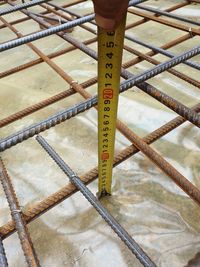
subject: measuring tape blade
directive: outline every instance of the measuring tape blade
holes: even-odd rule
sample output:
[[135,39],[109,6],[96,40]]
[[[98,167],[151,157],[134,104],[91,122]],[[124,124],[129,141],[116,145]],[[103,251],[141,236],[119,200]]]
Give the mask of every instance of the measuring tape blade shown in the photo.
[[120,81],[120,76],[122,60],[122,56],[124,39],[126,17],[125,15],[121,23],[115,31],[109,32],[103,29],[99,28],[98,31],[98,175],[99,173],[98,196],[100,197],[106,195],[111,194],[112,173],[114,153],[115,138],[116,124],[117,114],[118,100]]

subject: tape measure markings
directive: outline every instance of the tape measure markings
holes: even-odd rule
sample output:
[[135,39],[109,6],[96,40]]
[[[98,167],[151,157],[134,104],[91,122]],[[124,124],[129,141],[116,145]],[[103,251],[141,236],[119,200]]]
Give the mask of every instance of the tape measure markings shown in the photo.
[[115,31],[109,32],[105,30],[99,28],[98,31],[98,159],[99,163],[98,167],[99,173],[99,182],[98,195],[101,196],[111,194],[112,172],[114,153],[115,134],[117,114],[118,100],[120,81],[120,77],[122,58],[123,44],[126,18],[124,18],[120,25]]

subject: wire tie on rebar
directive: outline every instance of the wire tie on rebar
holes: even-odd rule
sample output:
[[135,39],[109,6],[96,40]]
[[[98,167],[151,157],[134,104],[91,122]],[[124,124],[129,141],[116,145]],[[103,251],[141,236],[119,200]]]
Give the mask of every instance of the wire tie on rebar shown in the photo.
[[78,84],[78,81],[74,81],[74,79],[70,84],[70,88],[73,89],[73,84]]
[[191,38],[194,37],[191,26],[189,29],[189,33]]
[[70,174],[70,178],[76,178],[78,176],[75,174]]
[[58,15],[58,19],[60,26],[62,24],[61,19],[60,15],[59,17]]
[[13,215],[17,214],[22,213],[22,210],[20,209],[14,209],[16,210],[12,210],[11,213]]

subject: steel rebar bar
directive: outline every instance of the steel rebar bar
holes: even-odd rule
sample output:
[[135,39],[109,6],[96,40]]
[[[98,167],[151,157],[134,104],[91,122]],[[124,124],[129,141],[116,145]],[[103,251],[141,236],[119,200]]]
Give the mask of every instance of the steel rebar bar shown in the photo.
[[[38,58],[38,59],[33,60],[27,63],[22,64],[18,66],[12,68],[8,70],[6,70],[0,73],[0,78],[2,78],[17,72],[28,68],[36,65],[43,62],[43,60],[42,58]],[[78,49],[74,46],[70,46],[70,47],[65,48],[56,52],[51,53],[47,55],[47,57],[52,58],[62,55],[66,53]],[[95,37],[90,39],[89,39],[83,42],[84,45],[93,43],[98,39]]]
[[[148,84],[144,83],[138,85],[138,87],[146,93],[150,95],[180,115],[188,119],[189,121],[193,123],[199,127],[200,126],[199,121],[197,124],[196,119],[196,114],[187,107],[179,102],[179,101],[175,100],[164,93],[160,91],[154,87]],[[97,56],[96,52],[91,49],[87,47],[82,43],[76,40],[72,37],[70,35],[59,33],[58,35],[62,37],[71,43],[93,58],[97,60]],[[122,76],[126,78],[135,77],[130,72],[123,70],[122,71]],[[44,23],[44,26],[48,27],[48,23],[47,26]],[[178,76],[181,77],[181,74]],[[186,79],[187,81],[187,76]]]
[[[64,23],[64,21],[62,22],[62,21],[61,17],[62,18],[67,21],[65,21],[65,22],[74,20],[75,19],[73,15],[72,17],[69,13],[65,13],[64,15],[63,11],[61,14],[58,9],[58,11],[48,5],[41,4],[40,6],[46,9],[47,11],[52,13],[58,16],[59,16],[59,20],[60,20],[59,22]],[[89,27],[83,24],[81,24],[80,27],[94,34],[95,32],[96,34],[96,30],[92,29]],[[34,14],[38,16],[38,14],[36,13]]]
[[5,51],[12,48],[40,39],[51,35],[60,31],[66,30],[82,24],[94,19],[94,14],[92,14],[83,17],[79,19],[74,20],[60,25],[52,27],[48,29],[43,30],[20,38],[12,40],[2,44],[0,44],[0,52]]
[[12,7],[9,7],[4,9],[0,9],[0,16],[12,13],[13,12],[18,11],[22,9],[23,9],[37,5],[38,5],[45,2],[52,1],[50,0],[31,0],[31,1],[24,3],[16,5]]
[[[193,85],[199,89],[200,89],[200,82],[185,74],[173,68],[167,70],[168,72],[184,81],[186,81],[188,84]],[[126,45],[124,45],[124,49],[129,52],[149,62],[154,65],[157,65],[161,63],[161,61],[159,61],[152,57],[148,56],[148,55],[138,51],[138,50],[135,49]],[[127,64],[123,65],[126,66],[126,65]]]
[[[5,138],[0,141],[0,150],[1,152],[29,138],[34,136],[34,135],[46,130],[76,115],[79,113],[83,112],[97,104],[97,96],[92,97],[92,98],[78,104],[77,104],[70,108],[60,112],[52,116],[47,119],[26,128],[25,129]],[[199,46],[180,55],[170,60],[160,64],[146,71],[141,74],[135,76],[122,83],[120,87],[120,92],[124,92],[135,85],[145,81],[170,68],[195,55],[200,53],[200,46]],[[194,114],[194,122],[198,125],[200,125],[200,117],[198,114]]]
[[39,267],[40,265],[34,248],[31,240],[30,235],[26,226],[25,220],[23,218],[23,214],[22,216],[20,206],[11,181],[4,164],[1,158],[0,159],[0,177],[1,183],[5,193],[11,212],[11,215],[16,225],[16,229],[21,243],[22,247],[27,263],[29,267]]
[[[94,19],[94,14],[91,14],[69,22],[56,26],[50,28],[27,36],[12,40],[2,44],[0,44],[0,52],[19,46],[23,44],[37,40],[51,35],[60,31],[66,30],[71,28],[82,24],[90,21]],[[135,5],[139,3],[147,1],[148,0],[131,0],[129,4],[130,6]]]
[[[160,102],[180,115],[184,117],[192,123],[199,127],[200,125],[200,117],[196,113],[192,111],[187,107],[178,101],[157,89],[153,86],[147,83],[143,82],[141,83],[137,83],[137,87],[154,98]],[[93,50],[89,48],[82,43],[73,38],[71,35],[65,34],[64,37],[67,41],[76,46],[82,51],[96,60],[98,59],[97,53]],[[127,70],[122,69],[121,72],[121,76],[126,79],[128,79],[132,77],[135,78],[135,77],[132,73]],[[62,32],[58,34],[62,36]]]
[[123,82],[121,86],[122,90],[122,92],[129,88],[133,86],[137,83],[140,83],[145,81],[167,70],[175,66],[196,55],[200,54],[200,46],[198,46],[194,48],[173,58],[154,67],[149,70],[145,71],[141,74],[134,76],[136,77],[131,78],[126,81]]
[[[169,165],[166,161],[165,164],[162,159],[157,155],[156,154],[153,160],[155,163],[155,159],[156,157],[156,162],[159,166],[159,164],[162,164],[162,170],[163,168],[165,172],[169,175],[170,173],[176,178],[173,178],[177,181],[176,177],[179,177],[180,178],[178,182],[176,183],[179,184],[181,183],[179,182],[185,178],[183,177],[181,178],[180,174],[175,172],[177,171],[175,170],[171,168],[171,170]],[[153,151],[152,150],[149,154],[148,152],[147,146],[145,149],[144,145],[146,144],[140,144],[144,147],[142,149],[147,152],[148,154],[147,154],[151,159],[150,155],[154,155],[156,153]],[[141,139],[140,141],[136,135],[135,137],[133,133],[132,132],[133,139],[135,139],[138,141],[135,143],[140,143],[141,141]],[[127,135],[124,131],[123,133],[123,135],[124,133],[127,138]],[[123,124],[123,128],[125,128],[126,130],[126,128]],[[158,164],[158,157],[160,163]],[[86,94],[86,92],[82,92],[85,94]],[[127,131],[128,133],[128,128]],[[170,169],[170,172],[169,171]],[[186,181],[185,182],[186,184]]]
[[[38,55],[55,71],[69,84],[71,84],[71,87],[78,92],[84,97],[86,98],[86,99],[91,97],[91,95],[84,90],[82,86],[77,83],[73,83],[73,79],[65,72],[55,63],[52,61],[43,53],[35,46],[31,43],[26,44]],[[132,142],[132,139],[128,137],[130,136],[129,133],[130,131],[121,121],[117,120],[117,129]],[[0,19],[16,34],[18,35],[16,36],[22,37],[22,34],[18,31],[16,30],[14,26],[10,25],[7,21],[1,18]],[[97,59],[96,52],[95,54],[95,58]],[[83,47],[83,45],[81,42],[81,46]],[[189,111],[189,115],[191,112],[193,111]]]
[[161,17],[157,17],[153,15],[151,15],[145,12],[141,12],[135,9],[130,9],[129,12],[138,16],[149,19],[153,21],[155,21],[161,24],[165,25],[190,33],[191,36],[200,35],[200,30],[192,27],[177,23],[177,22],[170,21],[162,18]]
[[[145,144],[140,138],[126,127],[123,123],[118,120],[117,121],[117,127],[137,148],[139,145],[139,149],[147,156],[168,175],[186,192],[190,191],[193,192],[190,196],[192,198],[199,204],[200,204],[200,192],[189,182],[174,168],[166,161],[156,152]],[[164,94],[163,94],[156,89],[155,90],[151,88],[153,86],[149,86],[145,84],[141,87],[145,87],[142,89],[147,91],[145,92],[151,92],[156,90],[156,95],[159,100],[164,103],[167,102],[171,105],[173,109],[179,110],[181,104],[177,102],[168,96]],[[78,85],[74,88],[76,90],[87,99],[87,98],[92,97]],[[97,58],[97,56],[95,52],[90,49],[86,48],[89,50],[92,57]],[[186,107],[183,110],[184,113],[187,113],[191,115],[192,111]],[[123,71],[127,77],[127,78],[131,75],[132,77],[132,74],[126,73],[127,71]],[[194,112],[195,117],[198,114]],[[84,45],[80,44],[81,48]],[[184,181],[184,185],[181,183]],[[185,185],[187,186],[185,187],[183,186]],[[170,103],[172,102],[173,104]]]
[[[16,19],[18,20],[10,21],[11,26],[12,25],[16,24],[32,19],[29,17],[23,17],[25,18]],[[80,3],[86,0],[81,0],[75,1],[75,0],[72,2],[61,6],[70,7],[72,5]],[[13,6],[17,6],[15,4],[7,0],[7,4],[8,3]],[[0,29],[4,28],[7,26],[3,25],[0,25]],[[41,14],[45,14],[49,12],[45,11],[43,12],[39,13]]]
[[[6,125],[11,122],[12,122],[29,114],[30,114],[35,111],[40,109],[48,104],[54,103],[54,102],[59,100],[60,98],[61,100],[64,95],[71,95],[73,92],[74,91],[70,89],[70,90],[69,94],[68,93],[67,91],[60,94],[59,93],[58,97],[52,97],[50,101],[50,98],[49,101],[42,101],[42,103],[35,104],[33,107],[27,108],[10,116],[7,118],[1,120],[0,123],[0,127],[2,127]],[[196,81],[192,79],[192,80],[186,77],[185,76],[185,80],[188,80],[192,84],[199,87],[199,83]],[[57,55],[57,54],[61,54],[65,52],[65,50],[59,52],[61,53],[53,53],[47,56],[51,58]],[[24,64],[24,65],[17,67],[16,67],[16,71],[17,71],[19,67],[19,70],[26,68],[26,66],[29,67],[29,65],[29,64]],[[124,64],[124,67],[127,67],[132,66],[132,62],[130,65],[128,62]],[[168,46],[168,44],[164,45],[164,47],[169,47],[171,46],[170,43],[176,44],[174,43],[176,42],[170,42]],[[90,50],[87,49],[83,50],[83,51],[90,55]],[[36,60],[36,63],[42,62],[42,59],[37,59],[39,60]],[[84,47],[84,43],[81,45],[80,49]],[[133,60],[133,63],[137,63],[137,61]],[[155,95],[159,95],[160,94],[158,90],[158,94],[155,92],[156,93]],[[74,46],[72,47],[70,47],[69,50],[70,51]],[[181,38],[181,41],[185,39],[186,38]],[[146,53],[148,54],[144,54],[144,56],[149,54],[151,53]],[[181,111],[179,107],[179,115]],[[66,53],[68,50],[68,49],[66,49]],[[35,60],[34,62],[33,60],[33,64],[35,63]],[[5,76],[6,74],[8,72],[5,72]],[[180,77],[180,75],[176,75],[179,77]],[[59,96],[59,94],[61,96],[61,99]],[[176,105],[172,105],[175,107],[176,107]],[[93,56],[94,58],[94,54],[93,52]],[[95,55],[95,59],[97,58]],[[151,61],[153,60],[151,57]],[[30,64],[30,66],[32,66],[32,64]],[[154,97],[152,94],[150,95]],[[182,75],[181,78],[183,79]],[[183,112],[182,115],[184,116]],[[14,71],[15,69],[15,68],[13,69]],[[77,41],[76,44],[77,46]],[[175,71],[174,69],[173,72]]]
[[115,219],[100,202],[86,186],[81,180],[63,160],[47,142],[43,137],[37,135],[36,139],[43,148],[55,162],[60,168],[69,178],[70,180],[77,188],[90,203],[113,230],[120,238],[136,257],[144,267],[156,267],[155,263],[148,256],[137,243],[126,231]]
[[[148,91],[147,93],[151,95],[155,94],[155,95],[160,91],[152,91],[152,87],[147,84],[146,85],[144,88],[144,90]],[[170,103],[171,100],[168,98],[169,99],[165,101],[166,97],[169,97],[166,95],[164,100],[163,95],[164,94],[158,94],[158,98],[160,102],[165,103],[163,102]],[[197,112],[198,112],[198,108],[194,111],[193,116],[194,114],[194,120],[196,125],[199,126],[199,115],[194,113]],[[77,177],[72,171],[72,175],[71,179],[78,183],[79,186],[79,177]],[[189,115],[191,118],[191,114],[189,113],[187,113],[191,111],[192,110],[188,108],[188,110],[183,112],[185,112],[185,117],[188,117],[189,119]],[[174,106],[176,110],[180,108],[176,105],[176,106],[173,105],[175,104],[171,103],[171,108]],[[190,188],[192,187],[187,187],[186,190],[186,194],[189,191],[194,190]],[[131,77],[134,75],[132,74],[127,72],[127,77]],[[1,262],[1,242],[0,244],[0,264]],[[65,196],[62,195],[62,200],[65,198],[66,198],[66,190],[65,192]],[[39,216],[39,214],[43,213],[44,211],[42,213],[40,210],[40,213],[38,213],[34,216]],[[136,147],[138,142],[140,143],[141,140],[137,140],[136,143]],[[55,201],[53,205],[55,205],[60,202],[61,200],[59,201],[55,204]],[[180,118],[181,121],[186,121],[182,118]],[[46,206],[45,205],[46,210],[45,211],[48,209],[50,208]],[[84,191],[84,185],[83,183],[83,187],[81,187]],[[135,148],[137,152],[138,150],[138,149],[134,147],[134,150]],[[78,190],[76,189],[74,189],[74,191],[72,190],[74,192]],[[28,222],[28,218],[26,218],[26,222]],[[182,112],[180,109],[178,113]],[[71,171],[68,167],[69,173]],[[197,191],[194,192],[198,193],[199,196],[199,192]],[[1,145],[1,139],[0,141],[0,147]],[[185,181],[183,181],[183,184],[185,184]],[[64,166],[67,167],[65,166],[69,167],[67,165]],[[1,230],[0,228],[0,232],[1,234]],[[29,218],[31,221],[32,219]],[[137,84],[140,85],[142,84]],[[69,197],[69,192],[68,195]],[[127,90],[126,88],[125,90]],[[73,91],[72,89],[71,91]],[[40,136],[39,138],[41,138]],[[78,178],[78,182],[77,180]],[[82,186],[82,182],[81,185]],[[194,189],[196,190],[196,188]],[[31,218],[33,218],[32,216]],[[134,78],[135,80],[135,77]],[[145,148],[144,149],[145,151]],[[94,175],[94,172],[93,173]],[[87,191],[87,188],[86,189]]]
[[[141,151],[143,151],[156,165],[161,166],[161,169],[167,174],[186,192],[191,191],[190,197],[194,199],[196,202],[200,203],[199,198],[199,193],[197,189],[191,184],[179,173],[163,159],[154,151],[150,148],[147,147],[145,143],[141,140],[133,133],[129,132],[129,136],[131,136],[132,140],[131,138],[132,143],[134,139],[134,142],[135,146],[139,145]],[[124,132],[123,132],[125,135],[127,137],[126,133]],[[184,180],[184,185],[182,185],[182,183]],[[123,127],[126,129],[124,125]],[[186,185],[186,187],[183,186]],[[127,131],[128,133],[128,128]],[[190,187],[190,191],[189,189]]]
[[[1,73],[0,77],[4,77],[15,72],[22,70],[27,67],[32,66],[41,62],[43,61],[40,59],[36,59],[38,60],[34,60],[26,64],[23,64],[10,70],[6,71],[2,73]],[[182,36],[177,38],[176,39],[171,41],[167,43],[162,46],[161,47],[161,48],[166,49],[168,49],[189,39],[192,37],[190,34],[186,34]],[[142,61],[143,60],[139,57],[137,57],[137,58],[131,61],[131,65],[129,64],[125,65],[128,67],[138,63]],[[156,52],[155,51],[151,51],[147,53],[144,55],[151,56],[152,56],[156,54]],[[146,22],[147,20],[142,19],[143,20],[139,21],[141,23],[139,24]],[[47,56],[51,57],[50,55]],[[54,57],[54,55],[51,56]],[[134,24],[135,25],[138,23]]]
[[0,238],[0,267],[8,267],[7,257],[6,256],[5,251],[1,237]]
[[[174,53],[167,51],[161,48],[156,47],[154,46],[141,41],[127,34],[125,34],[125,39],[127,39],[133,42],[137,43],[150,49],[158,53],[160,53],[169,57],[172,58],[176,56]],[[183,64],[185,64],[193,68],[200,70],[200,64],[199,64],[196,62],[188,61],[183,62]],[[52,3],[49,3],[49,5],[57,8],[68,13],[77,17],[77,18],[81,18],[82,17],[73,12],[65,10],[65,9],[58,6]],[[96,25],[96,23],[91,21],[89,22],[93,24],[94,25]]]
[[[196,116],[196,112],[194,112],[190,109],[176,100],[170,97],[164,93],[160,91],[151,85],[150,85],[146,83],[142,83],[137,86],[146,93],[150,95],[156,99],[160,102],[164,104],[168,107],[193,123],[194,119]],[[77,85],[75,89],[74,87],[75,90],[78,89],[78,92],[82,95],[87,98],[89,98],[92,96],[85,91],[81,90],[80,86]],[[132,73],[122,69],[122,76],[125,78],[129,78],[133,76]],[[97,59],[97,56],[91,49],[87,48],[87,49],[89,53],[86,53]],[[80,44],[80,49],[83,48],[84,44]],[[120,129],[120,126],[117,128]],[[124,135],[123,131],[122,132]]]
[[[171,58],[175,57],[176,55],[173,53],[157,47],[137,39],[138,38],[135,38],[127,34],[125,34],[126,39],[130,40],[131,41],[141,45],[150,49],[156,52],[164,55]],[[189,66],[198,70],[200,70],[200,64],[196,63],[198,62],[189,61],[186,61],[182,63],[185,64]]]
[[[60,203],[73,194],[77,192],[77,189],[71,184],[65,186],[59,190],[43,200],[41,202],[37,203],[28,209],[23,212],[25,216],[26,224],[32,221],[43,214],[56,205]],[[154,131],[143,138],[143,139],[147,144],[151,144],[167,134],[181,125],[186,121],[183,117],[178,116],[164,125]],[[115,157],[113,163],[113,167],[118,165],[125,160],[129,158],[135,154],[140,151],[133,145],[132,145],[119,152]],[[82,181],[86,184],[90,183],[98,177],[98,167],[96,167],[91,170],[82,176],[81,177]],[[15,226],[12,220],[0,228],[0,233],[4,239],[15,231]],[[200,112],[200,104],[196,104],[192,109],[198,113]]]
[[148,11],[161,15],[162,15],[172,18],[185,22],[199,26],[200,26],[200,23],[196,21],[194,21],[190,19],[184,17],[178,16],[174,14],[166,12],[162,10],[153,8],[151,7],[138,5],[136,8],[142,9]]

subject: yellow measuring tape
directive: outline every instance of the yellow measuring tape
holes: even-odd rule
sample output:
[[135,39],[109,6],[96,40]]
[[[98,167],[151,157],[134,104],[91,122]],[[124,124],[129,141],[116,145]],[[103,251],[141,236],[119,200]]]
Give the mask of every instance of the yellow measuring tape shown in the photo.
[[115,135],[117,114],[118,102],[119,89],[120,83],[120,76],[122,60],[122,56],[124,39],[126,16],[125,16],[121,23],[115,31],[109,32],[103,29],[99,28],[98,31],[98,168],[99,178],[98,193],[99,197],[109,194],[111,194],[112,172],[114,155]]

